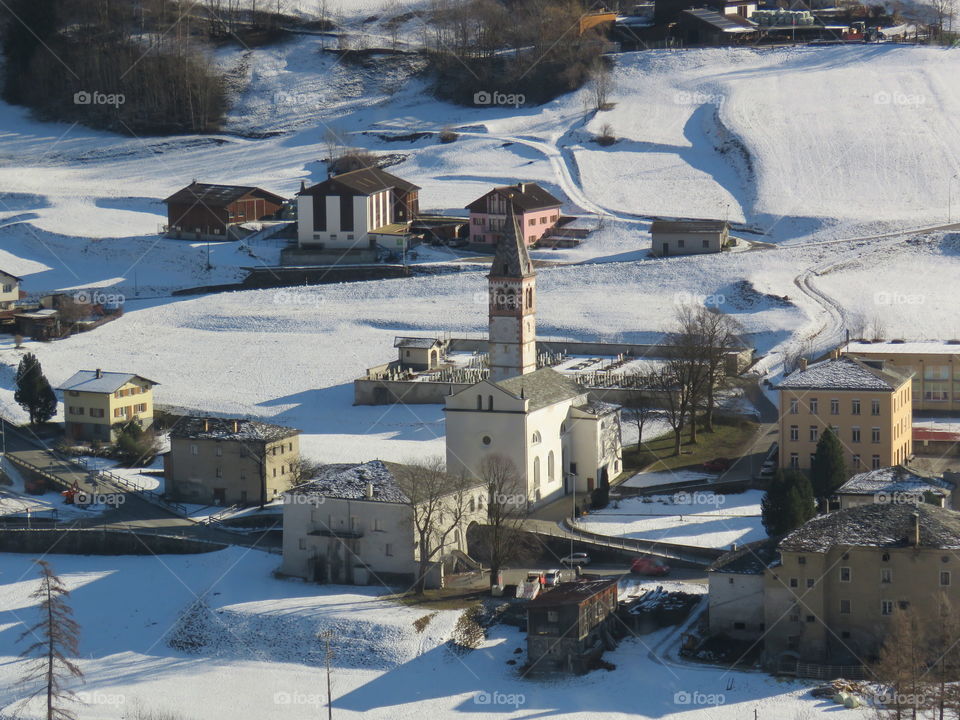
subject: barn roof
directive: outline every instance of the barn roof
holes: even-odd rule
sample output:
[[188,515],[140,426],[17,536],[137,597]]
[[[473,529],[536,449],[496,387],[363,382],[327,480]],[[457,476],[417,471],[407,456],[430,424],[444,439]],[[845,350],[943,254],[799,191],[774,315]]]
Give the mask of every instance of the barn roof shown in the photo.
[[576,582],[562,582],[552,589],[542,593],[536,598],[527,603],[527,609],[553,607],[563,605],[579,605],[600,593],[618,585],[618,578],[604,578],[604,579]]
[[756,28],[736,21],[729,16],[704,8],[692,8],[682,11],[686,14],[695,18],[700,21],[710,25],[721,32],[734,34],[755,32]]
[[330,195],[342,194],[345,189],[350,194],[364,196],[390,189],[395,189],[407,192],[421,189],[416,185],[375,167],[356,170],[332,176],[324,181],[299,192],[298,195]]
[[476,212],[486,212],[485,199],[493,193],[497,193],[503,195],[510,200],[514,210],[523,211],[530,211],[560,207],[563,203],[535,182],[520,182],[515,185],[501,186],[491,190],[467,206],[469,210]]
[[251,186],[212,184],[194,182],[164,199],[165,203],[204,205],[208,207],[225,207],[247,195],[251,194],[270,199],[277,203],[281,203],[285,200],[280,196],[257,187]]

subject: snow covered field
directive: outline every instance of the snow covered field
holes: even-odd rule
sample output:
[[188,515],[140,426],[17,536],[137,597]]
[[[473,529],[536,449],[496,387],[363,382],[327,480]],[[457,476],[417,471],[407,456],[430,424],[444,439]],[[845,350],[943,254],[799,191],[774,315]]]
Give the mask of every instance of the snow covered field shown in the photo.
[[[524,680],[516,674],[524,656],[513,651],[526,645],[517,629],[496,625],[480,650],[454,656],[445,645],[458,615],[457,611],[427,611],[391,604],[371,588],[308,585],[269,577],[279,558],[254,551],[234,549],[199,556],[117,557],[47,556],[73,593],[70,600],[82,629],[79,663],[86,675],[86,684],[76,687],[90,703],[79,716],[99,720],[122,720],[136,707],[181,712],[185,719],[281,718],[296,720],[325,716],[325,676],[318,632],[333,630],[332,688],[336,718],[449,718],[480,713],[486,718],[562,717],[577,720],[634,717],[693,720],[760,716],[787,720],[836,710],[833,704],[812,699],[805,684],[779,681],[760,673],[744,673],[679,662],[671,657],[679,641],[677,627],[626,640],[605,658],[617,668],[574,678]],[[37,585],[30,555],[0,554],[0,709],[19,700],[16,638],[25,624],[34,622],[36,603],[28,595]],[[191,613],[188,636],[181,632],[184,614],[201,596],[210,612]],[[180,637],[203,643],[192,652],[173,649],[169,640]],[[696,692],[715,695],[717,705],[685,703]],[[422,633],[415,629],[413,622],[432,614]],[[849,717],[867,717],[866,711],[848,711]],[[39,717],[36,703],[24,718]],[[651,650],[665,661],[650,659]]]
[[653,540],[694,546],[724,549],[733,544],[741,545],[766,538],[760,516],[760,503],[764,492],[757,490],[750,490],[740,494],[715,494],[711,492],[679,492],[669,495],[623,499],[578,521],[578,525],[585,530],[605,535]]

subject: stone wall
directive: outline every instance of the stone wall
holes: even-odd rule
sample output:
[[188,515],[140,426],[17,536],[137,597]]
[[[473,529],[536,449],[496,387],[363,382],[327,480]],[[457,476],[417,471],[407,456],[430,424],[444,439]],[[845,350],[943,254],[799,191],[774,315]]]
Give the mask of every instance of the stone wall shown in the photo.
[[226,546],[221,544],[185,538],[96,529],[45,528],[41,529],[0,529],[0,552],[43,554],[55,546],[57,554],[108,555],[196,554],[223,550]]

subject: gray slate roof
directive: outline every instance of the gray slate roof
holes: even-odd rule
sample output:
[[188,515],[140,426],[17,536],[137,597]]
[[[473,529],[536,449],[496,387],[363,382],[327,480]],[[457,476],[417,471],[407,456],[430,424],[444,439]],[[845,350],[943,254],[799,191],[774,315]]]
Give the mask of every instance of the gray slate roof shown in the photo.
[[670,233],[682,232],[695,233],[719,233],[728,228],[730,224],[726,221],[714,220],[678,220],[674,221],[658,220],[651,223],[651,233],[667,232]]
[[756,28],[742,24],[733,19],[729,16],[721,14],[715,11],[704,8],[691,8],[683,11],[683,12],[700,20],[725,33],[747,33],[755,31]]
[[901,386],[910,377],[888,368],[880,369],[850,357],[844,356],[837,359],[830,359],[809,365],[806,370],[796,370],[780,382],[776,389],[892,391]]
[[253,186],[212,184],[195,182],[164,199],[164,203],[189,204],[197,204],[209,207],[225,207],[249,194],[270,199],[277,203],[282,203],[284,199],[280,196]]
[[394,343],[394,347],[401,348],[414,348],[429,349],[442,342],[437,338],[409,337],[396,337]]
[[495,254],[488,277],[522,278],[534,275],[535,271],[522,233],[518,227],[516,218],[512,210],[509,210],[506,222],[506,231],[498,243]]
[[903,547],[912,545],[912,525],[914,512],[920,517],[920,545],[927,548],[960,549],[960,513],[928,504],[870,503],[816,517],[785,537],[778,546],[781,551],[805,551],[823,553],[836,546],[869,547]]
[[498,387],[518,397],[523,397],[529,400],[529,410],[532,411],[582,395],[587,391],[572,379],[547,366],[528,374],[513,377],[493,383]]
[[295,428],[267,423],[258,420],[192,416],[183,418],[170,429],[170,438],[193,439],[233,440],[247,442],[270,442],[298,435],[300,431]]
[[137,378],[155,385],[160,384],[136,374],[126,373],[83,370],[76,373],[58,387],[58,390],[67,391],[71,390],[75,391],[110,394],[116,391],[129,382]]
[[[397,503],[409,503],[408,499],[400,489],[393,472],[384,462],[378,460],[359,464],[334,464],[323,466],[316,478],[290,491],[297,494],[329,498],[367,500]],[[369,499],[367,494],[369,485],[373,487],[373,497]]]
[[511,201],[512,208],[522,211],[539,210],[562,206],[562,202],[535,182],[522,182],[515,185],[503,186],[495,188],[468,205],[467,209],[477,212],[486,212],[486,198],[492,193],[499,193]]
[[344,190],[349,194],[365,196],[389,189],[395,189],[405,192],[409,192],[421,189],[416,185],[384,171],[376,167],[370,167],[352,171],[333,176],[324,181],[299,192],[298,195],[334,195],[343,194]]
[[600,416],[612,413],[620,409],[620,405],[599,401],[588,401],[588,402],[574,407],[577,410],[591,415]]
[[767,539],[751,543],[722,555],[709,567],[708,571],[724,573],[747,574],[762,574],[766,568],[772,566],[779,558],[776,540]]
[[872,470],[854,475],[837,490],[836,494],[860,495],[929,493],[942,496],[948,494],[953,488],[953,483],[933,477],[920,475],[900,465]]

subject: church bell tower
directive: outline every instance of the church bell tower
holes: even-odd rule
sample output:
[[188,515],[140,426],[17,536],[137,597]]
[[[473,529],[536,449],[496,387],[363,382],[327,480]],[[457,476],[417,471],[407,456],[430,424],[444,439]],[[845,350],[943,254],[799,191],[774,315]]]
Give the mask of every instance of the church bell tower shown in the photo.
[[494,382],[535,371],[537,366],[535,313],[536,289],[535,272],[522,233],[510,203],[503,233],[499,240],[488,278],[489,302],[489,332],[488,337],[490,378]]

